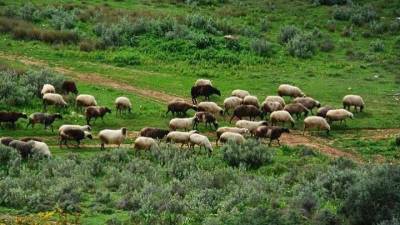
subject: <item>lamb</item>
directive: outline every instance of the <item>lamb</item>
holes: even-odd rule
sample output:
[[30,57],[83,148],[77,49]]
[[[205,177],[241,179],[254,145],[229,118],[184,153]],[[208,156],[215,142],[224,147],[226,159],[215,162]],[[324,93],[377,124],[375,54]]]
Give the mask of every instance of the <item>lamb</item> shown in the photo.
[[197,79],[194,85],[195,86],[204,86],[208,85],[212,86],[212,84],[211,80],[205,79]]
[[312,110],[316,107],[321,107],[321,106],[320,102],[310,97],[298,97],[293,100],[294,103],[300,103],[308,109],[310,110],[311,114],[313,114]]
[[207,128],[209,124],[210,128],[214,125],[215,129],[218,129],[218,125],[219,127],[216,117],[214,115],[208,112],[197,112],[195,115],[195,116],[198,120],[196,121],[199,121],[195,123],[195,128],[196,130],[199,122],[204,122],[206,127]]
[[361,112],[362,112],[364,108],[365,105],[362,97],[358,95],[345,95],[343,99],[343,107],[344,109],[348,109],[350,112],[350,107],[353,105],[356,113],[359,107],[360,111]]
[[104,121],[103,117],[107,114],[105,113],[110,113],[111,115],[111,109],[110,109],[107,107],[90,106],[86,108],[85,113],[86,117],[87,125],[90,125],[90,120],[93,118],[95,118],[95,122],[99,116],[100,117],[104,123]]
[[45,111],[47,110],[47,106],[50,105],[54,105],[60,107],[67,107],[68,105],[60,94],[50,93],[46,93],[45,95],[44,93],[42,100],[43,98],[43,107]]
[[243,99],[235,96],[233,96],[226,98],[224,101],[224,107],[225,111],[223,111],[227,114],[229,114],[229,110],[231,109],[235,109],[235,108],[243,103]]
[[2,124],[3,123],[11,123],[13,128],[15,128],[15,123],[18,119],[22,118],[26,119],[28,118],[26,114],[25,113],[15,112],[7,112],[1,111],[0,114],[0,126],[3,127]]
[[31,144],[32,148],[31,147],[31,152],[37,154],[47,157],[51,157],[51,153],[47,144],[43,142],[31,140],[31,141],[28,142],[28,144]]
[[44,84],[42,88],[41,93],[43,95],[47,93],[56,93],[55,88],[53,85],[49,84]]
[[9,146],[9,145],[13,140],[14,142],[14,139],[10,137],[2,137],[1,139],[0,137],[0,142],[2,145]]
[[240,120],[236,122],[235,126],[239,128],[246,128],[251,133],[258,127],[264,125],[268,126],[268,122],[264,121],[257,121],[259,122],[244,120]]
[[257,97],[256,96],[248,95],[249,96],[245,96],[243,100],[243,104],[246,105],[252,105],[258,108],[259,108],[259,101]]
[[166,139],[167,143],[173,142],[176,143],[180,143],[182,149],[183,145],[187,144],[189,148],[190,135],[191,135],[198,132],[195,130],[191,130],[193,131],[185,132],[177,131],[173,131],[168,134]]
[[97,106],[97,102],[94,96],[85,94],[81,94],[76,97],[76,107],[82,107]]
[[325,118],[328,111],[334,109],[334,108],[329,106],[326,106],[318,108],[317,112],[317,116],[319,116]]
[[283,84],[278,87],[278,95],[281,96],[288,96],[296,98],[297,97],[304,97],[305,95],[299,87],[298,89],[298,87],[286,84]]
[[213,149],[209,140],[208,137],[200,134],[194,133],[189,136],[190,147],[193,148],[194,148],[195,145],[199,145],[201,150],[202,146],[203,147],[209,151],[209,153],[210,155],[213,150]]
[[123,128],[117,130],[105,129],[100,131],[99,134],[99,138],[101,142],[101,148],[103,151],[105,143],[106,144],[115,144],[119,147],[125,139],[127,135],[127,128],[123,127]]
[[244,143],[245,141],[245,139],[241,134],[232,132],[225,132],[219,137],[220,142],[224,143],[228,143],[226,142],[231,141],[239,145]]
[[76,95],[78,94],[78,91],[76,85],[74,81],[64,81],[61,88],[63,93],[66,94],[72,93]]
[[173,131],[174,131],[178,129],[184,129],[185,131],[187,130],[194,129],[195,125],[199,122],[198,118],[194,117],[188,118],[175,118],[171,120],[170,120],[169,124],[169,128]]
[[77,144],[78,149],[80,146],[79,146],[81,141],[86,138],[90,139],[94,139],[93,138],[91,133],[87,131],[83,131],[82,129],[78,128],[68,128],[61,130],[61,132],[59,134],[59,142],[60,148],[62,148],[62,144],[66,145],[68,148],[67,140],[74,140],[78,143]]
[[272,125],[274,125],[278,123],[279,122],[285,123],[286,122],[290,122],[292,127],[296,126],[295,125],[295,122],[293,118],[292,117],[289,112],[283,110],[279,110],[271,113],[270,118]]
[[240,98],[243,99],[247,96],[251,94],[247,91],[245,90],[235,89],[237,90],[233,90],[231,94],[231,96],[235,96]]
[[84,126],[78,125],[73,125],[65,124],[67,125],[63,125],[59,127],[59,132],[62,132],[62,130],[67,129],[81,129],[83,131],[89,131],[87,132],[91,131],[91,127],[88,125],[82,125]]
[[262,117],[262,111],[253,105],[240,105],[236,107],[230,119],[230,124],[235,116],[236,117],[240,119],[241,121],[242,117],[249,117],[250,122],[251,121],[256,119],[256,117]]
[[147,137],[160,140],[164,138],[169,132],[169,130],[157,128],[150,127],[146,127],[142,129],[141,129],[139,133],[139,135],[143,137]]
[[221,135],[226,132],[231,132],[240,134],[244,135],[250,132],[249,131],[247,128],[230,127],[220,127],[222,128],[218,128],[216,132],[217,136],[216,144],[218,145],[218,141],[219,141]]
[[271,145],[273,140],[277,140],[280,147],[280,141],[279,139],[283,133],[290,133],[289,129],[281,127],[275,127],[261,126],[257,128],[254,133],[257,138],[265,138],[269,137],[270,140],[269,145],[270,147]]
[[158,144],[157,143],[153,138],[149,137],[137,137],[134,143],[134,148],[140,150],[149,150],[153,148],[158,148]]
[[261,106],[262,113],[262,117],[264,117],[268,115],[268,113],[271,113],[275,111],[282,110],[283,110],[284,106],[279,102],[275,101],[264,101]]
[[203,111],[211,113],[215,115],[217,115],[219,113],[221,115],[223,115],[224,110],[215,103],[213,102],[202,102],[197,105],[198,111]]
[[327,134],[329,134],[330,130],[330,126],[326,120],[327,119],[317,116],[310,116],[304,119],[304,126],[303,135],[304,135],[306,130],[313,128],[317,128],[318,130],[318,131],[322,129],[327,131]]
[[132,105],[130,100],[126,97],[117,97],[115,101],[116,110],[116,114],[119,112],[121,116],[123,110],[124,111],[126,112],[126,110],[130,113],[131,113]]
[[39,123],[44,124],[44,128],[45,130],[50,126],[52,130],[53,133],[54,131],[52,123],[57,119],[62,119],[62,118],[61,114],[57,113],[53,114],[49,114],[45,113],[37,112],[38,113],[34,113],[29,116],[29,121],[26,127],[29,127],[27,126],[31,125],[33,129],[36,123]]
[[184,101],[176,101],[174,102],[170,102],[167,107],[168,108],[166,114],[167,114],[170,112],[173,114],[171,115],[175,115],[176,112],[179,115],[187,115],[187,111],[190,109],[192,109],[195,111],[197,111],[197,106],[194,105],[186,102]]
[[286,105],[284,108],[284,110],[288,112],[292,115],[295,114],[298,119],[301,115],[302,114],[304,114],[304,117],[307,117],[309,110],[304,106],[300,103],[293,103]]
[[221,91],[216,88],[210,85],[205,85],[203,86],[194,86],[191,88],[191,92],[192,100],[193,104],[197,104],[197,98],[200,96],[204,96],[206,100],[209,100],[209,97],[214,94],[220,96],[221,96]]
[[32,151],[33,143],[31,142],[25,142],[17,140],[14,140],[9,143],[9,146],[17,150],[23,159],[27,159],[28,157],[32,155]]
[[267,96],[264,102],[279,102],[282,106],[283,108],[286,105],[285,100],[280,96]]
[[353,119],[353,113],[350,112],[344,109],[332,109],[334,110],[329,110],[326,115],[326,119],[328,123],[330,123],[334,121],[340,121],[340,125],[344,120],[346,122],[347,117],[348,118]]

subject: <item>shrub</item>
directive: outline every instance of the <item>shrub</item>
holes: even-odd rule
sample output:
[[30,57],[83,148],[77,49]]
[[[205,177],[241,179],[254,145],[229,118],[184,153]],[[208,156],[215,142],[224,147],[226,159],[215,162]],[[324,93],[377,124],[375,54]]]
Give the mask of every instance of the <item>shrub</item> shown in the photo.
[[383,52],[385,50],[385,46],[382,40],[377,40],[370,43],[370,49],[375,52]]
[[115,64],[118,66],[135,65],[139,65],[140,63],[140,57],[135,54],[119,54],[111,58],[110,62],[114,63]]
[[325,5],[343,5],[348,3],[348,0],[314,0],[315,5],[316,4]]
[[345,26],[343,29],[342,33],[340,34],[344,37],[352,37],[354,34],[353,30],[353,26]]
[[320,44],[320,50],[324,52],[329,52],[333,50],[334,50],[335,46],[333,40],[329,38],[327,38],[323,40],[322,41]]
[[215,40],[212,37],[204,35],[200,35],[196,37],[195,42],[195,46],[199,49],[204,49],[210,47],[211,47],[215,44]]
[[390,23],[388,29],[391,34],[396,34],[400,32],[400,20],[398,19]]
[[58,30],[71,29],[75,27],[76,25],[76,17],[74,11],[65,11],[64,9],[60,8],[59,8],[52,13],[50,23],[54,28]]
[[370,6],[361,6],[363,7],[357,6],[353,6],[350,20],[352,23],[358,26],[362,26],[362,25],[370,22],[377,19],[378,16],[377,15],[376,11]]
[[337,215],[332,212],[328,210],[324,209],[324,210],[319,211],[316,215],[314,219],[315,222],[313,223],[316,225],[338,225],[342,224],[340,219]]
[[10,147],[0,144],[0,161],[1,165],[9,165],[10,163],[16,159],[20,159],[20,154],[14,149]]
[[395,138],[395,142],[396,146],[400,146],[400,136],[399,136]]
[[281,29],[280,32],[278,39],[281,44],[285,44],[287,43],[297,35],[302,32],[296,27],[294,26],[289,25],[291,26],[286,26]]
[[376,225],[400,225],[400,219],[396,218],[391,218],[393,219],[387,220],[381,221],[381,222]]
[[269,23],[268,19],[265,18],[261,20],[260,23],[260,31],[265,32],[267,32],[269,30],[270,26],[270,21]]
[[273,156],[271,150],[265,146],[256,141],[252,140],[248,140],[245,144],[240,145],[230,142],[222,146],[221,150],[223,153],[223,159],[231,166],[236,167],[240,166],[244,166],[245,168],[256,169],[267,163],[271,163]]
[[239,51],[243,48],[242,47],[238,39],[225,39],[226,43],[226,48],[227,48],[234,51]]
[[262,56],[270,56],[274,54],[274,51],[272,43],[262,39],[258,39],[253,41],[252,41],[250,45],[250,49],[256,54]]
[[310,35],[303,34],[299,34],[294,37],[294,38],[290,40],[287,46],[289,54],[295,57],[302,58],[309,58],[313,56],[316,52],[316,44],[315,42]]
[[335,32],[337,27],[336,22],[335,20],[328,20],[325,26],[327,30],[329,30],[331,32]]
[[93,41],[88,40],[84,40],[79,43],[79,47],[80,51],[90,52],[94,50],[95,50],[95,43],[94,45]]
[[199,14],[193,14],[195,15],[190,15],[186,17],[186,24],[187,22],[188,26],[193,27],[197,29],[203,30],[209,33],[214,34],[221,34],[221,32],[219,31],[215,22],[214,19],[205,17]]
[[372,21],[371,21],[368,26],[369,26],[369,29],[373,34],[378,35],[383,34],[388,31],[388,25],[382,22]]
[[19,8],[18,15],[21,19],[29,21],[34,21],[38,20],[39,15],[38,17],[39,10],[30,2],[28,2],[23,5],[23,6]]
[[333,14],[333,18],[337,20],[348,21],[350,19],[352,11],[351,8],[347,7],[340,7],[336,6],[334,9]]

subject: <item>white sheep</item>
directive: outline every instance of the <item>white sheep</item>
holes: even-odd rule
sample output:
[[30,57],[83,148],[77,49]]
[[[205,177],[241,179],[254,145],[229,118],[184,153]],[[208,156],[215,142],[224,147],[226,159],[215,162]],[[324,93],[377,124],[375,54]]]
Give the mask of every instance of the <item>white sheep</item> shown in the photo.
[[224,132],[221,136],[219,140],[221,141],[219,142],[225,143],[229,141],[233,141],[235,143],[239,145],[239,144],[243,144],[245,141],[245,139],[241,134],[232,132]]
[[243,103],[243,99],[235,96],[233,96],[226,98],[224,101],[224,105],[225,113],[227,113],[228,114],[230,109],[235,109],[235,108]]
[[208,85],[212,86],[212,84],[211,80],[205,79],[197,79],[194,85],[195,86],[203,86]]
[[158,148],[158,144],[157,143],[153,138],[147,137],[137,137],[134,143],[134,148],[140,150],[149,150],[153,148]]
[[78,125],[72,125],[67,124],[60,126],[58,130],[60,132],[62,132],[62,130],[69,129],[81,129],[83,131],[91,131],[91,127],[88,125],[82,125],[84,126]]
[[104,145],[107,144],[115,144],[119,147],[125,139],[127,135],[127,128],[123,127],[123,128],[117,130],[105,129],[100,131],[98,136],[101,142],[101,149],[104,149]]
[[128,110],[129,113],[131,113],[132,105],[130,100],[126,97],[117,97],[115,101],[116,109],[116,113],[120,112],[121,115],[122,113],[122,111],[124,111]]
[[274,111],[283,110],[284,107],[280,102],[276,101],[263,101],[261,105],[261,110],[263,111],[264,115],[274,112]]
[[49,84],[44,84],[42,88],[41,93],[43,95],[47,93],[55,93],[56,91],[55,92],[55,87],[53,85]]
[[252,95],[247,95],[249,96],[245,96],[243,100],[243,104],[246,105],[253,105],[258,108],[259,108],[259,101],[257,97]]
[[46,111],[47,109],[47,105],[54,105],[62,107],[67,107],[68,105],[60,94],[51,93],[48,93],[44,94],[42,98],[43,98],[43,106]]
[[286,84],[283,84],[278,87],[278,95],[281,96],[299,97],[304,97],[305,95],[299,87],[298,89],[298,87]]
[[247,91],[245,90],[235,89],[237,90],[233,90],[231,94],[231,96],[235,96],[243,99],[247,96],[251,94]]
[[290,122],[293,128],[295,124],[295,123],[294,119],[292,117],[289,112],[288,112],[284,110],[278,110],[280,111],[275,111],[270,114],[270,118],[272,125],[274,125],[279,122],[285,123],[286,122]]
[[326,119],[328,122],[339,121],[342,123],[342,121],[346,121],[347,118],[353,119],[353,113],[350,112],[344,109],[331,109],[333,110],[329,110],[326,115]]
[[47,144],[43,142],[35,141],[31,140],[33,141],[29,141],[28,143],[32,144],[32,153],[34,153],[49,157],[51,157],[51,153]]
[[176,143],[180,143],[182,149],[183,145],[187,144],[189,148],[189,146],[190,136],[195,133],[197,133],[196,129],[191,131],[187,132],[175,131],[169,132],[167,136],[166,135],[166,140],[168,143],[171,142]]
[[365,104],[362,97],[358,95],[346,95],[343,99],[343,107],[344,109],[348,109],[350,112],[350,107],[353,106],[354,106],[355,111],[357,112],[357,108],[359,108],[361,113],[363,111]]
[[327,133],[328,135],[330,130],[330,126],[328,123],[325,118],[317,116],[308,116],[308,117],[304,119],[304,126],[303,135],[304,135],[306,130],[314,128],[316,128],[318,131],[322,129],[327,131]]
[[215,115],[219,114],[222,115],[223,115],[224,110],[215,103],[213,102],[202,102],[197,105],[198,111],[203,111],[211,113]]
[[194,148],[195,145],[199,145],[201,150],[201,147],[203,147],[208,150],[210,154],[213,150],[212,146],[207,136],[201,135],[202,134],[193,133],[195,134],[191,134],[189,138],[191,148]]
[[191,130],[195,125],[195,124],[199,122],[199,120],[195,115],[194,117],[188,118],[175,118],[170,120],[169,124],[169,128],[174,131],[178,129]]
[[222,134],[226,132],[231,132],[240,134],[244,135],[249,133],[249,130],[246,128],[230,127],[221,127],[217,129],[216,134],[217,132],[217,136],[216,143],[218,144],[219,139]]
[[235,125],[236,127],[241,128],[245,128],[250,132],[252,133],[256,128],[262,125],[268,125],[268,122],[264,121],[254,121],[242,120],[238,120]]
[[80,107],[97,106],[97,102],[94,96],[85,94],[81,94],[76,97],[76,106],[79,107]]
[[283,108],[286,105],[285,100],[280,96],[268,96],[266,97],[264,102],[279,102],[282,106]]

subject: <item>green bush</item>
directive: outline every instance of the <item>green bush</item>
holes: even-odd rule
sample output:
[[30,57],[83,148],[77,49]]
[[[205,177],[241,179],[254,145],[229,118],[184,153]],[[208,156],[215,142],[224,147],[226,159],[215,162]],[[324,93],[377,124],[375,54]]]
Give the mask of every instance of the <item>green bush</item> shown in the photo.
[[348,21],[351,17],[352,12],[351,8],[347,7],[340,7],[336,6],[334,9],[333,14],[333,18],[337,20]]
[[292,39],[288,42],[287,46],[289,54],[292,56],[300,58],[309,58],[313,56],[316,52],[316,43],[313,38],[309,35],[305,34],[300,34],[298,35],[297,35]]
[[250,49],[256,54],[262,56],[271,56],[273,55],[275,51],[274,50],[273,44],[265,40],[261,39],[257,39],[257,40],[252,41],[250,45]]
[[389,220],[385,220],[377,224],[378,225],[400,225],[400,219],[396,218],[393,218]]
[[76,16],[74,11],[66,11],[62,8],[58,8],[52,13],[50,23],[54,28],[58,30],[71,29],[75,27],[76,25]]
[[350,21],[354,24],[358,26],[361,26],[370,22],[377,19],[379,17],[378,16],[375,10],[371,6],[365,5],[367,6],[353,6],[352,9]]
[[291,40],[297,35],[301,33],[300,29],[297,28],[297,27],[290,25],[291,26],[286,26],[281,29],[280,32],[278,39],[278,40],[281,44],[285,44],[289,42]]
[[343,5],[348,3],[350,1],[348,0],[314,0],[315,5],[316,4],[323,5]]
[[19,8],[18,15],[21,19],[29,21],[37,21],[39,18],[39,12],[40,12],[37,7],[32,4],[31,2],[28,2],[23,5],[23,6]]
[[396,19],[398,20],[393,21],[389,24],[388,31],[392,34],[398,34],[400,31],[400,20]]
[[324,52],[330,52],[334,50],[335,46],[335,45],[332,39],[328,38],[327,38],[323,40],[322,40],[320,44],[320,50]]
[[389,29],[387,24],[383,23],[384,22],[371,21],[368,26],[369,26],[369,30],[374,34],[377,35],[381,35],[388,31],[388,29]]
[[195,42],[195,46],[199,49],[203,49],[211,47],[216,43],[214,39],[212,37],[204,35],[200,35],[196,37]]
[[383,52],[385,50],[385,46],[382,40],[378,40],[374,41],[370,43],[370,47],[371,51],[378,52]]
[[135,65],[139,65],[140,63],[140,57],[135,54],[119,54],[111,58],[110,62],[113,63],[118,66]]

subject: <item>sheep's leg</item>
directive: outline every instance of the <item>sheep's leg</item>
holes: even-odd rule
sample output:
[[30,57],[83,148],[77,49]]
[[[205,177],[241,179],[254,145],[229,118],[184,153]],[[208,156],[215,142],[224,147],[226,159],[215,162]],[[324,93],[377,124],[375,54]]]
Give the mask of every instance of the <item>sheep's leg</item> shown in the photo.
[[280,141],[281,140],[277,139],[278,145],[281,146]]
[[270,141],[268,145],[269,146],[273,145],[272,144],[272,139],[270,137]]
[[105,149],[104,144],[105,143],[101,143],[101,150],[104,150]]

